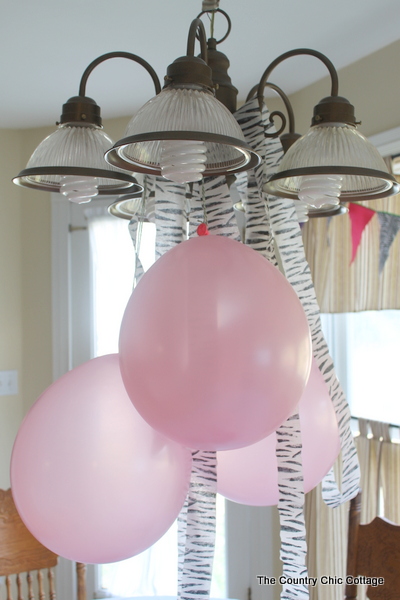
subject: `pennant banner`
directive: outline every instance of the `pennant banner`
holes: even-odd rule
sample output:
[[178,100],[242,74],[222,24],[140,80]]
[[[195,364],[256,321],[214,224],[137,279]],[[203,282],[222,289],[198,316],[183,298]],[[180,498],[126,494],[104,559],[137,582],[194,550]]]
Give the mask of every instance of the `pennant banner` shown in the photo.
[[349,203],[349,214],[351,222],[352,250],[350,265],[354,261],[361,239],[363,231],[376,212],[359,204],[353,203]]
[[390,214],[382,212],[377,212],[380,225],[379,255],[379,273],[381,273],[384,267],[389,254],[390,248],[400,228],[400,216]]

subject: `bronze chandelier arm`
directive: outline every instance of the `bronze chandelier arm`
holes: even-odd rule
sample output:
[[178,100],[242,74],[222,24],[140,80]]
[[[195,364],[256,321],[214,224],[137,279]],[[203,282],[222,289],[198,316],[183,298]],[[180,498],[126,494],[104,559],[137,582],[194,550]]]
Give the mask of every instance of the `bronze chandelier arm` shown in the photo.
[[208,55],[206,35],[205,28],[203,22],[198,17],[192,21],[189,31],[187,46],[187,56],[194,57],[196,36],[199,39],[201,48],[201,57],[207,64],[208,60]]
[[155,71],[148,62],[136,55],[128,52],[118,51],[107,53],[100,56],[91,62],[85,70],[82,76],[79,89],[79,96],[86,97],[86,85],[89,76],[96,66],[109,59],[116,58],[125,58],[133,61],[144,67],[150,75],[154,83],[156,94],[158,94],[161,90],[161,85],[158,77]]
[[[288,97],[281,88],[271,82],[266,81],[264,85],[266,87],[268,87],[276,91],[281,98],[285,106],[287,113],[289,124],[289,134],[295,134],[295,123],[294,112],[291,104]],[[281,119],[282,123],[280,129],[275,133],[271,134],[265,133],[266,137],[270,137],[273,138],[279,136],[285,129],[287,120],[285,115],[281,111],[275,110],[270,115],[270,122],[274,123],[273,119],[276,115]],[[254,97],[259,88],[259,83],[250,90],[246,100],[247,101]]]
[[257,96],[260,104],[260,111],[262,106],[264,89],[269,76],[276,66],[285,60],[294,56],[305,55],[314,56],[323,62],[329,71],[331,78],[331,96],[334,97],[338,96],[338,77],[337,72],[332,62],[323,54],[315,50],[304,48],[299,48],[286,52],[275,59],[266,69],[259,83]]

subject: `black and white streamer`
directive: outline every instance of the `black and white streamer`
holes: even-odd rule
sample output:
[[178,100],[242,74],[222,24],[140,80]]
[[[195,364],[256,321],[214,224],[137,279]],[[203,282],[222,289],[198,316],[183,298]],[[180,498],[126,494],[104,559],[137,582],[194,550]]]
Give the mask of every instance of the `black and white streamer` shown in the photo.
[[159,178],[155,178],[154,186],[155,200],[156,245],[156,259],[169,250],[177,244],[187,239],[187,223],[188,217],[187,213],[186,190],[184,185],[179,184]]
[[360,474],[357,454],[350,426],[350,410],[343,391],[336,375],[333,362],[321,328],[320,312],[308,264],[305,258],[300,231],[288,220],[284,220],[282,214],[291,211],[290,200],[270,198],[270,209],[271,221],[287,278],[297,293],[307,316],[311,334],[314,358],[326,382],[335,411],[338,423],[342,454],[342,492],[337,485],[332,468],[322,482],[322,493],[325,503],[332,508],[336,507],[355,496],[358,490]]
[[[322,331],[319,306],[317,300],[309,266],[306,259],[302,240],[301,231],[296,216],[293,201],[272,196],[268,196],[268,201],[271,223],[285,274],[298,296],[306,313],[311,333],[314,358],[326,382],[335,411],[339,427],[342,453],[342,492],[338,488],[332,468],[323,481],[322,488],[323,499],[328,506],[336,507],[355,496],[358,490],[360,474],[357,454],[350,426],[350,420],[351,416],[348,404],[335,372],[333,361],[329,354],[329,350]],[[265,163],[268,177],[276,171],[279,162],[278,151],[280,144],[279,140],[272,140],[270,144],[271,150],[267,153]]]
[[[178,597],[183,600],[192,600],[196,598],[209,598],[211,586],[215,542],[217,473],[216,451],[197,450],[192,453],[193,463],[189,493],[178,520]],[[205,212],[209,231],[239,239],[239,233],[228,188],[224,177],[206,178],[203,182],[192,186],[189,216],[189,234],[194,236],[198,225],[204,222]]]
[[140,221],[138,217],[134,216],[129,223],[129,232],[133,243],[135,255],[134,253],[135,260],[134,271],[133,283],[133,287],[136,287],[142,276],[144,272],[144,269],[139,256],[140,246]]
[[[333,363],[321,328],[320,313],[308,263],[305,257],[300,228],[297,221],[293,201],[267,195],[267,200],[272,228],[285,274],[298,296],[306,313],[310,328],[313,346],[313,354],[327,384],[337,417],[341,442],[343,470],[342,477],[342,492],[340,492],[335,481],[333,470],[325,477],[323,484],[323,497],[328,506],[335,507],[350,499],[357,493],[359,482],[359,466],[353,438],[350,427],[350,411],[342,389],[336,376]],[[269,139],[267,143],[268,148],[264,156],[264,162],[267,176],[272,175],[277,169],[282,153],[281,145],[279,139]],[[259,117],[262,122],[261,127],[268,128],[270,124],[268,114],[265,110]],[[258,102],[253,100],[246,104],[249,108]]]
[[132,218],[129,223],[128,229],[132,240],[135,254],[134,276],[133,281],[133,286],[135,288],[144,273],[144,269],[140,259],[140,252],[143,224],[143,220],[146,219],[152,222],[155,222],[154,208],[154,186],[155,180],[146,176],[144,179],[144,189],[141,201],[141,205],[139,210]]
[[179,559],[178,572],[180,576],[178,582],[178,597],[184,600],[192,600],[200,598],[209,599],[210,592],[215,543],[216,521],[217,460],[215,451],[197,450],[192,453],[193,460],[191,478],[188,496],[178,522],[180,532],[178,540]]
[[[184,600],[192,600],[199,597],[208,598],[210,594],[215,541],[216,501],[217,476],[216,469],[216,451],[197,450],[192,452],[193,462],[189,492],[184,506],[178,519],[178,597]],[[204,205],[206,209],[209,229],[238,239],[239,235],[228,189],[224,178],[210,178],[199,184],[195,184],[190,192],[189,187],[158,179],[153,182],[155,199],[156,245],[156,257],[159,257],[174,246],[187,238],[188,211],[190,214],[190,233],[194,233],[196,228],[204,219]],[[192,196],[189,207],[188,197]]]
[[[303,474],[301,455],[301,441],[300,422],[298,414],[293,414],[276,432],[277,439],[276,454],[277,458],[279,499],[278,506],[280,521],[281,548],[280,555],[283,565],[283,573],[286,582],[283,586],[281,596],[282,600],[305,599],[309,597],[307,585],[303,583],[307,578],[306,558],[307,550],[304,511],[304,497]],[[269,114],[264,106],[262,118],[257,99],[248,102],[235,114],[247,141],[262,158],[261,164],[248,177],[248,198],[246,204],[248,215],[246,227],[246,242],[254,249],[260,252],[277,267],[277,262],[271,229],[268,206],[263,189],[267,176],[266,164],[271,151],[278,161],[282,154],[269,146],[264,132],[273,126],[267,121]]]
[[[338,489],[332,469],[324,479],[322,489],[323,498],[329,506],[334,507],[353,497],[357,493],[359,482],[359,469],[356,451],[350,428],[350,411],[336,375],[326,342],[322,332],[319,309],[309,267],[305,257],[300,230],[296,217],[293,201],[264,195],[272,227],[285,275],[295,290],[306,313],[311,333],[314,357],[327,385],[337,417],[342,450],[342,493]],[[285,552],[299,552],[294,562],[298,562],[298,577],[303,571],[303,542],[298,538],[299,528],[303,530],[303,516],[299,514],[300,505],[295,482],[289,475],[287,490],[288,494],[285,518],[282,503],[283,498],[280,498],[281,536],[282,541],[281,554],[284,560]],[[259,123],[249,127],[249,117],[246,127],[242,127],[247,140],[254,148],[262,144],[262,131],[270,126],[267,110],[260,113],[257,100],[251,100],[239,111],[238,122],[246,115],[253,115],[258,108]],[[287,440],[300,454],[300,448],[297,442],[297,423],[292,436],[285,424],[286,432],[281,427],[278,432],[278,441],[277,456],[280,463],[279,472],[279,483],[280,497],[285,492],[284,479],[288,470],[287,459],[282,452],[282,435],[288,434]],[[266,151],[263,155],[264,175],[269,176],[277,169],[283,151],[278,139],[269,139],[266,145]],[[288,598],[305,597],[306,591],[300,588],[283,590],[283,596]],[[294,524],[290,532],[290,522]],[[288,570],[284,563],[284,572]]]

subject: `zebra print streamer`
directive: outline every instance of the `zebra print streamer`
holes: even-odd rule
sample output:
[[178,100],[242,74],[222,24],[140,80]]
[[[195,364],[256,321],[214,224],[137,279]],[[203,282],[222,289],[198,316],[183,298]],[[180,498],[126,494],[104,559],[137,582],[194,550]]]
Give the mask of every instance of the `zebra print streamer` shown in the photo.
[[337,486],[333,469],[327,474],[322,483],[322,495],[326,504],[333,508],[354,497],[358,492],[360,474],[357,454],[350,426],[350,410],[343,391],[335,373],[334,366],[321,327],[320,313],[308,265],[306,261],[300,231],[296,231],[292,223],[288,220],[284,220],[284,213],[293,212],[289,200],[270,198],[270,205],[271,220],[278,244],[286,275],[297,293],[307,316],[311,333],[314,358],[325,380],[335,411],[338,423],[342,454],[342,492]]
[[154,178],[155,208],[156,236],[156,259],[173,247],[177,244],[187,239],[187,212],[186,193],[185,186],[159,178]]
[[133,287],[135,288],[144,273],[144,269],[139,257],[141,242],[143,223],[143,218],[145,218],[152,222],[155,222],[154,207],[154,178],[144,177],[144,189],[140,208],[138,212],[130,221],[128,227],[133,244],[135,254],[134,255],[135,261],[134,270]]
[[[248,172],[244,175],[240,174],[237,179],[237,185],[246,213],[246,245],[259,252],[277,267],[277,262],[268,213],[268,208],[263,197],[262,186],[266,176],[264,160],[265,148],[263,123],[260,119],[259,109],[257,103],[257,111],[244,109],[240,109],[235,116],[249,142],[251,140],[252,147],[262,158],[261,163],[253,170]],[[247,182],[247,191],[244,190]]]
[[[190,487],[188,497],[179,517],[178,526],[178,597],[185,600],[201,597],[208,598],[210,594],[215,541],[216,505],[217,472],[215,451],[198,451],[192,453],[193,463]],[[192,195],[190,203],[190,219],[189,230],[190,236],[195,235],[198,225],[204,221],[204,208],[206,212],[209,231],[217,232],[235,239],[240,238],[228,187],[224,177],[217,178],[207,178],[201,183],[192,186]]]
[[[276,433],[277,439],[276,454],[277,458],[279,498],[278,505],[281,541],[280,555],[283,565],[283,573],[286,582],[283,586],[281,596],[282,600],[305,599],[309,597],[308,586],[304,583],[307,579],[306,556],[307,550],[304,514],[304,492],[301,453],[302,448],[299,415],[295,414],[282,424]],[[277,267],[277,263],[268,212],[268,206],[265,201],[263,187],[267,177],[266,160],[268,150],[264,133],[266,128],[271,128],[271,124],[265,125],[264,120],[268,118],[268,111],[264,107],[263,112],[264,121],[260,119],[260,112],[257,100],[253,100],[245,104],[235,115],[248,142],[262,158],[262,164],[249,177],[248,199],[246,204],[249,210],[246,240],[253,249],[260,252]]]
[[[193,463],[189,493],[178,519],[178,597],[187,600],[199,597],[209,597],[211,582],[215,540],[216,480],[216,452],[196,450],[192,453]],[[153,182],[155,197],[156,247],[156,258],[187,238],[187,190],[185,186],[157,178]],[[210,229],[228,230],[231,235],[234,227],[232,220],[233,210],[230,205],[232,215],[228,214],[227,203],[229,192],[223,178],[206,180],[204,186]],[[203,221],[202,186],[198,186],[194,193],[196,197],[191,213],[192,231],[196,221],[196,226]]]
[[281,530],[280,532],[281,542],[280,556],[283,566],[284,583],[281,594],[281,600],[305,599],[309,598],[307,579],[308,575],[306,564],[307,547],[306,540],[306,532],[304,514],[304,491],[301,454],[302,445],[301,440],[299,414],[295,413],[276,432],[277,438],[276,457],[277,455],[279,497],[278,506]]
[[130,220],[128,228],[133,243],[134,249],[134,268],[133,287],[135,287],[140,280],[144,272],[143,266],[140,260],[139,255],[140,242],[139,229],[140,224],[138,219],[134,217]]
[[[209,451],[197,450],[192,453],[193,462],[191,478],[187,501],[181,515],[182,519],[186,518],[186,528],[184,542],[184,557],[178,567],[181,572],[181,578],[177,596],[183,600],[192,600],[198,598],[209,598],[210,592],[215,543],[216,519],[217,460],[215,451]],[[179,544],[183,544],[183,538],[181,534]]]
[[[350,411],[342,389],[337,379],[334,368],[321,327],[319,306],[317,301],[309,267],[305,257],[300,230],[295,214],[293,201],[267,196],[272,227],[278,247],[284,270],[287,278],[295,290],[302,304],[308,319],[312,338],[314,357],[325,379],[335,410],[338,422],[342,451],[342,493],[338,489],[332,469],[324,479],[322,487],[322,493],[324,500],[329,506],[334,507],[350,499],[357,493],[359,482],[359,468],[355,446],[350,427]],[[268,148],[264,158],[266,172],[270,175],[277,169],[282,152],[281,145],[278,139],[269,139]],[[267,113],[258,116],[263,122],[265,128],[269,126],[267,122]]]
[[[179,600],[182,595],[182,588],[183,570],[185,557],[186,545],[186,536],[188,513],[188,495],[177,519],[178,525],[178,591],[177,596]],[[193,477],[193,452],[192,454],[192,466],[191,481]]]

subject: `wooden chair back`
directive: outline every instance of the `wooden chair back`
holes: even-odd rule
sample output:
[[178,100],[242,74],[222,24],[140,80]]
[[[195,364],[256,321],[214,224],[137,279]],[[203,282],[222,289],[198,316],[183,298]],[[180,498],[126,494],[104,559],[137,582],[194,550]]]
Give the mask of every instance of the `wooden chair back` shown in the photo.
[[360,524],[361,506],[361,490],[356,497],[350,502],[348,541],[347,568],[347,574],[345,592],[345,600],[357,600],[357,590],[360,583],[367,583],[367,597],[371,600],[398,600],[400,596],[400,526],[378,516],[368,524]]
[[[5,576],[5,581],[7,600],[22,600],[26,597],[30,600],[44,600],[48,598],[52,600],[56,599],[54,576],[54,570],[58,561],[58,556],[42,545],[28,530],[23,523],[16,509],[10,489],[8,490],[0,490],[0,576]],[[86,600],[86,586],[85,565],[77,562],[77,577],[78,585],[77,596],[78,600]]]

